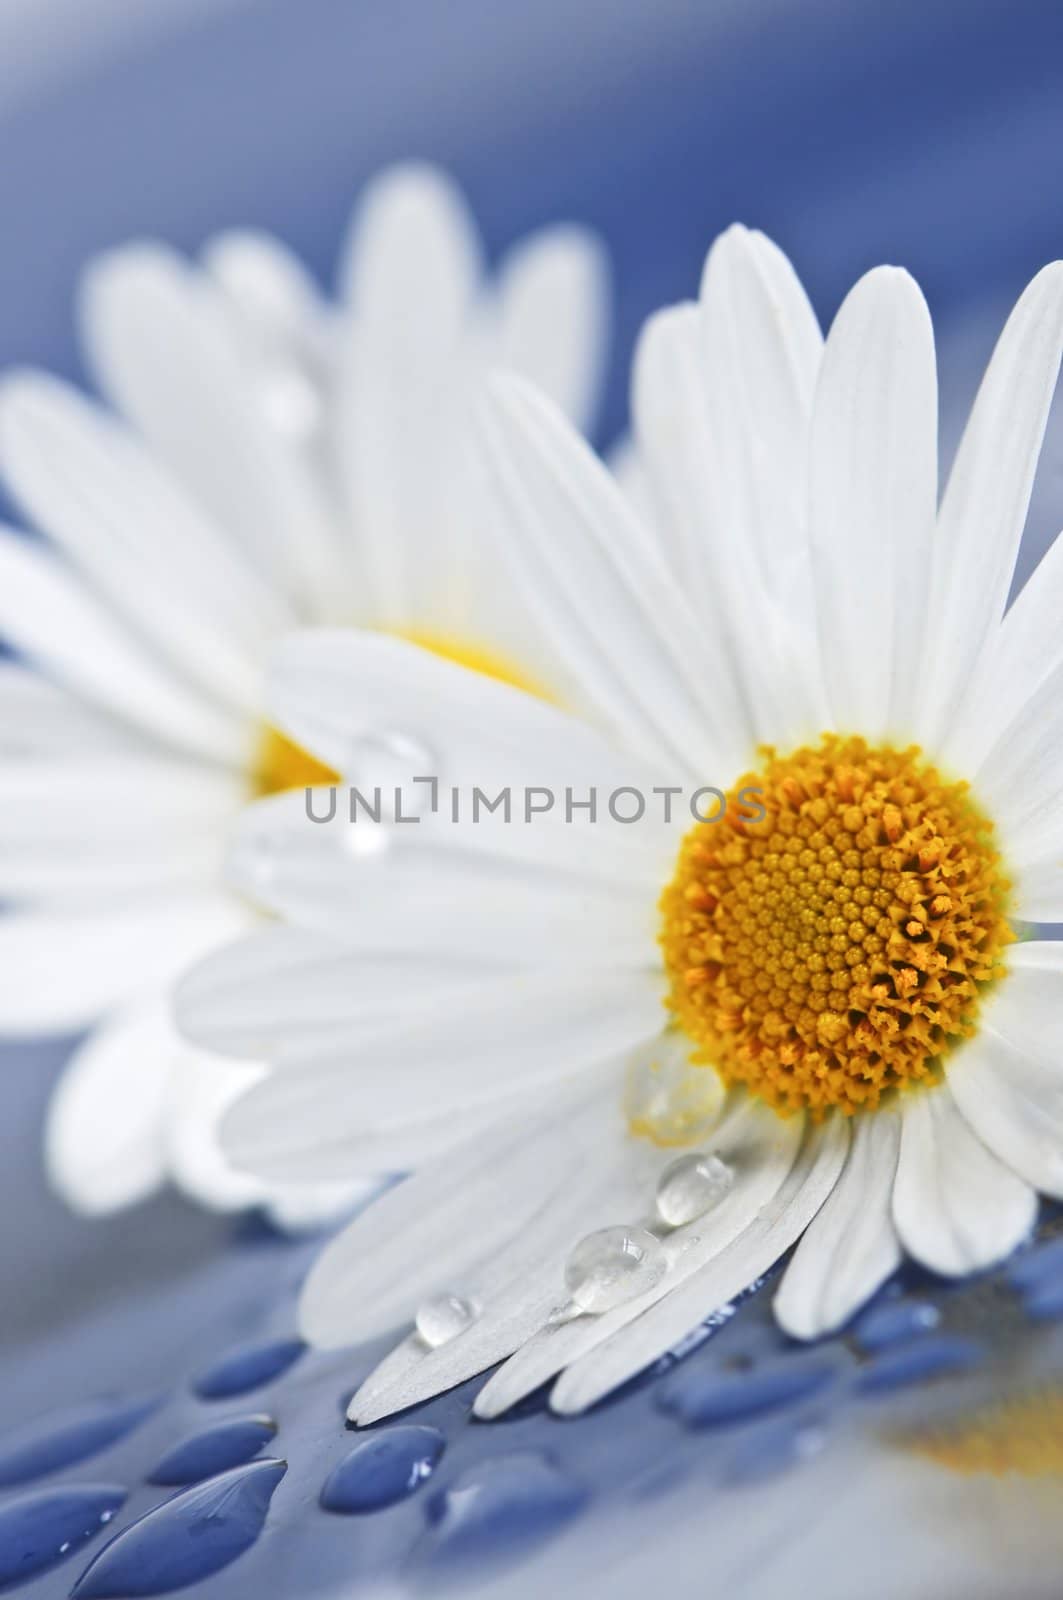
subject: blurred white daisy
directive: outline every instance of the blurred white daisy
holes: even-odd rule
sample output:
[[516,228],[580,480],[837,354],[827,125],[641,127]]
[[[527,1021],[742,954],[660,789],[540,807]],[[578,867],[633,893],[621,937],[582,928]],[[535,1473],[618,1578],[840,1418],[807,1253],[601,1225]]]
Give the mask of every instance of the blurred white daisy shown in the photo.
[[298,263],[269,237],[235,232],[213,239],[196,265],[151,242],[121,249],[90,268],[80,305],[87,348],[110,412],[43,373],[11,375],[0,393],[0,468],[42,541],[0,530],[0,638],[18,658],[0,662],[0,896],[11,909],[0,922],[0,1034],[90,1031],[71,1057],[50,1107],[45,1144],[51,1180],[76,1208],[99,1213],[139,1200],[168,1176],[203,1202],[229,1208],[269,1197],[288,1220],[334,1205],[348,1186],[279,1194],[229,1167],[214,1135],[223,1108],[259,1070],[198,1057],[172,1031],[169,994],[176,973],[219,941],[253,924],[257,916],[221,878],[230,821],[249,798],[331,775],[266,723],[261,695],[268,647],[292,625],[325,622],[402,630],[476,664],[491,664],[502,639],[517,676],[536,667],[529,642],[525,659],[519,598],[492,566],[492,528],[469,444],[473,395],[486,363],[511,362],[542,384],[577,423],[585,424],[599,384],[607,299],[603,259],[595,239],[572,227],[545,228],[517,245],[489,275],[466,204],[447,179],[429,168],[397,167],[374,182],[357,210],[341,266],[339,304],[324,304]]
[[[1004,614],[1063,339],[1063,265],[1047,267],[1025,292],[1001,336],[938,509],[936,372],[930,316],[912,278],[885,267],[860,280],[825,340],[789,263],[763,236],[732,229],[709,254],[700,303],[664,311],[645,330],[633,380],[636,441],[654,505],[657,540],[554,407],[517,379],[499,379],[485,437],[509,514],[501,520],[543,630],[598,725],[390,639],[310,633],[283,646],[269,703],[277,722],[334,768],[372,727],[405,727],[434,751],[439,780],[467,797],[457,825],[446,805],[414,827],[312,826],[292,796],[251,808],[240,858],[251,889],[289,923],[219,954],[186,981],[181,1012],[193,1038],[234,1054],[270,1054],[273,1071],[230,1112],[222,1137],[236,1162],[273,1179],[419,1166],[327,1247],[304,1288],[302,1327],[320,1345],[352,1344],[416,1313],[416,1329],[360,1387],[350,1416],[371,1422],[508,1358],[478,1395],[476,1413],[493,1416],[553,1377],[553,1409],[579,1412],[665,1353],[798,1244],[774,1300],[780,1324],[805,1339],[840,1326],[908,1253],[940,1274],[967,1274],[1007,1255],[1034,1225],[1038,1190],[1063,1198],[1063,943],[1013,942],[1015,924],[1063,917],[1063,540]],[[469,813],[469,786],[551,789],[557,804],[531,823]],[[693,823],[686,798],[702,784],[727,792],[721,820]],[[644,817],[627,826],[605,816],[605,797],[624,785],[620,815]],[[560,800],[584,801],[591,783],[601,796],[597,822]]]

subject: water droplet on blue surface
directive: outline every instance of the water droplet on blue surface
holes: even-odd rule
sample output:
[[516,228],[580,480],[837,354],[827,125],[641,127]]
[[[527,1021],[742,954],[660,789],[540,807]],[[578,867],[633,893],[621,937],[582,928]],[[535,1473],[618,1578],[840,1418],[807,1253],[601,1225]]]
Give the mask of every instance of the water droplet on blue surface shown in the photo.
[[755,1368],[748,1372],[690,1371],[681,1373],[658,1392],[657,1406],[680,1420],[688,1427],[695,1428],[725,1425],[792,1404],[824,1389],[837,1379],[839,1368],[835,1362],[826,1359],[815,1361],[790,1361],[759,1370]]
[[565,1285],[575,1304],[582,1312],[599,1314],[614,1308],[655,1286],[664,1274],[667,1263],[660,1241],[644,1228],[619,1226],[605,1229],[586,1236],[572,1250],[565,1265]]
[[253,1545],[262,1530],[273,1493],[287,1470],[286,1462],[267,1458],[222,1474],[184,1491],[154,1508],[111,1540],[88,1566],[71,1593],[78,1600],[115,1600],[165,1593],[199,1581],[220,1571]]
[[869,1393],[887,1391],[908,1384],[927,1380],[965,1370],[977,1364],[981,1356],[981,1348],[971,1340],[945,1336],[927,1335],[890,1350],[870,1363],[859,1376],[858,1387],[862,1392]]
[[103,1529],[126,1500],[126,1491],[119,1486],[89,1484],[40,1489],[23,1495],[0,1508],[0,1587],[22,1582],[66,1559],[76,1548]]
[[408,1497],[430,1476],[446,1449],[446,1437],[434,1427],[403,1424],[366,1437],[333,1469],[322,1488],[320,1502],[325,1510],[342,1513],[364,1513],[382,1509]]
[[74,1465],[100,1452],[132,1431],[161,1402],[141,1398],[133,1401],[93,1400],[61,1413],[48,1416],[0,1438],[0,1487],[7,1487],[31,1481],[48,1473]]
[[432,1532],[426,1554],[434,1566],[460,1563],[519,1553],[554,1536],[582,1509],[588,1499],[586,1490],[542,1455],[522,1452],[479,1462],[462,1473],[428,1503]]
[[657,1185],[656,1204],[658,1215],[668,1226],[677,1227],[693,1221],[715,1207],[734,1186],[734,1170],[718,1156],[710,1152],[692,1152],[671,1163],[662,1173]]
[[193,1386],[200,1398],[212,1400],[237,1396],[267,1384],[288,1370],[306,1349],[302,1341],[289,1339],[239,1348],[230,1352],[200,1376]]
[[276,1424],[266,1415],[230,1419],[184,1440],[164,1455],[147,1481],[161,1485],[183,1485],[194,1483],[250,1461],[276,1434]]
[[940,1310],[930,1303],[905,1300],[898,1300],[873,1307],[858,1322],[855,1331],[856,1340],[867,1352],[884,1349],[934,1329],[940,1322]]
[[438,1347],[448,1342],[469,1327],[475,1318],[476,1308],[471,1302],[454,1294],[443,1294],[431,1298],[420,1306],[416,1314],[416,1329],[421,1338],[431,1347]]

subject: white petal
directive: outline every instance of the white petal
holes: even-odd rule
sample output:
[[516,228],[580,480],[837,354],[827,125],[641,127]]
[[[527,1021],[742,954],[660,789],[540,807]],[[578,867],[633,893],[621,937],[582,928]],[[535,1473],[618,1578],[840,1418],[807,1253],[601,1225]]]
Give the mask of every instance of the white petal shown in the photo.
[[39,373],[9,377],[0,391],[0,457],[11,487],[36,525],[53,537],[128,624],[211,695],[234,703],[245,715],[257,713],[261,689],[262,660],[268,641],[294,621],[291,611],[278,601],[134,440],[68,386]]
[[251,1058],[285,1055],[303,1044],[309,1054],[317,1043],[347,1030],[356,1035],[361,1024],[425,1016],[451,993],[474,992],[513,964],[464,961],[442,943],[428,951],[378,949],[370,931],[363,947],[299,928],[270,927],[211,955],[206,963],[183,978],[177,1007],[186,1032],[226,1054]]
[[872,736],[908,726],[925,630],[926,597],[922,577],[930,556],[937,490],[937,407],[933,333],[925,302],[914,280],[897,268],[879,268],[863,277],[843,303],[828,337],[817,393],[812,432],[809,517],[824,680],[836,727]]
[[1063,661],[1063,632],[1058,624],[1063,611],[1063,537],[1057,537],[1008,609],[1001,624],[980,658],[962,709],[948,738],[947,753],[957,769],[973,773],[985,760],[986,755],[1011,725],[1019,721],[1025,708],[1052,673],[1057,673]]
[[228,1061],[190,1048],[175,1037],[174,1069],[169,1080],[164,1126],[164,1143],[168,1173],[181,1190],[200,1204],[220,1211],[234,1211],[258,1204],[266,1198],[267,1188],[261,1181],[237,1170],[225,1156],[220,1139],[223,1116],[232,1104],[264,1077],[264,1069],[249,1063]]
[[499,366],[521,373],[545,392],[583,433],[589,430],[598,398],[605,360],[610,306],[609,263],[602,245],[595,235],[583,228],[561,225],[541,230],[515,245],[501,262],[496,293],[500,326],[496,358]]
[[301,1178],[316,1146],[322,1176],[341,1176],[347,1153],[411,1133],[435,1139],[430,1125],[449,1111],[459,1118],[469,1109],[482,1123],[493,1105],[537,1092],[543,1101],[597,1068],[626,1055],[659,1032],[662,1012],[657,982],[587,982],[529,977],[496,980],[451,996],[420,1015],[371,1018],[327,1038],[298,1039],[274,1058],[280,1070],[243,1100],[227,1120],[224,1145],[241,1167],[269,1177]]
[[432,1294],[450,1291],[477,1263],[488,1259],[532,1224],[545,1199],[579,1166],[584,1153],[602,1133],[602,1090],[593,1083],[578,1096],[554,1096],[540,1117],[515,1126],[502,1123],[489,1138],[479,1134],[383,1195],[330,1244],[316,1262],[304,1288],[300,1308],[300,1324],[305,1337],[322,1347],[341,1347],[384,1332]]
[[850,1134],[844,1119],[835,1118],[818,1128],[808,1127],[802,1149],[783,1184],[744,1231],[734,1241],[605,1342],[573,1363],[556,1383],[551,1396],[552,1409],[564,1415],[583,1411],[667,1352],[704,1319],[767,1271],[803,1232],[831,1193],[844,1165]]
[[[536,1087],[511,1095],[501,1083],[498,1094],[475,1104],[454,1103],[422,1113],[415,1104],[393,1104],[383,1113],[377,1101],[367,1110],[343,1075],[310,1069],[297,1075],[287,1072],[271,1075],[239,1097],[225,1117],[220,1131],[221,1147],[227,1166],[254,1177],[258,1187],[342,1182],[352,1179],[415,1172],[475,1135],[489,1137],[498,1123],[536,1113],[542,1104],[543,1092]],[[323,1117],[320,1096],[338,1097],[334,1117]]]
[[974,679],[977,663],[1003,616],[1063,347],[1063,264],[1053,262],[1037,275],[1017,304],[1001,336],[976,399],[943,498],[935,536],[928,613],[932,625],[920,699],[921,715],[915,731],[928,747],[941,749],[957,718],[957,712]]
[[0,634],[8,646],[26,654],[58,681],[99,708],[133,724],[149,735],[201,756],[231,764],[243,763],[248,753],[248,731],[242,722],[184,686],[174,674],[153,660],[149,647],[122,627],[63,564],[35,543],[0,527]]
[[246,897],[285,920],[333,934],[364,954],[376,951],[433,962],[443,948],[453,960],[484,968],[577,963],[587,969],[642,967],[657,961],[659,888],[673,870],[676,843],[673,830],[662,840],[652,825],[620,831],[607,825],[536,818],[525,824],[517,809],[512,822],[469,815],[469,790],[461,800],[466,814],[457,825],[446,814],[424,815],[415,826],[372,821],[362,813],[351,823],[338,811],[333,823],[309,823],[302,793],[268,798],[245,810],[234,832],[228,878]]
[[330,616],[337,602],[338,546],[319,483],[272,426],[217,291],[164,246],[147,243],[128,246],[96,261],[84,280],[82,309],[86,342],[105,391],[143,435],[148,444],[271,584],[292,598],[296,606]]
[[262,332],[262,337],[297,348],[308,337],[323,331],[324,307],[320,293],[301,261],[276,237],[251,229],[229,229],[210,237],[202,252],[203,264],[244,318]]
[[443,173],[429,167],[405,166],[389,169],[370,186],[355,215],[341,270],[341,288],[348,307],[348,338],[341,355],[334,447],[336,466],[358,538],[357,556],[365,588],[360,618],[392,628],[424,626],[424,615],[445,606],[438,590],[451,588],[462,576],[461,506],[453,504],[461,486],[466,367],[471,359],[468,334],[482,269],[475,229],[460,193]]
[[[476,1414],[486,1417],[499,1414],[576,1360],[589,1364],[596,1350],[609,1345],[622,1328],[636,1323],[649,1308],[679,1292],[680,1286],[735,1242],[779,1192],[794,1164],[803,1132],[799,1119],[782,1120],[759,1103],[742,1096],[705,1142],[705,1148],[720,1157],[737,1174],[732,1188],[711,1211],[667,1235],[663,1243],[669,1270],[656,1287],[602,1316],[581,1316],[545,1325],[487,1384],[476,1402]],[[644,1194],[644,1209],[651,1196]]]
[[72,1031],[84,1027],[125,996],[176,977],[178,971],[216,943],[233,936],[244,920],[244,913],[228,899],[203,894],[183,897],[160,897],[145,904],[133,902],[119,910],[93,911],[89,909],[15,912],[0,918],[0,969],[5,974],[0,1011],[0,1033],[23,1034]]
[[1018,914],[1029,919],[1033,914],[1025,903],[1032,890],[1035,899],[1039,891],[1033,863],[1063,857],[1063,662],[1044,679],[1010,725],[998,737],[974,774],[973,783],[977,796],[1002,831],[1002,851],[1009,866],[1018,870]]
[[29,666],[10,660],[0,660],[0,764],[24,760],[53,760],[132,751],[138,742],[128,729],[56,685]]
[[1028,1233],[1036,1220],[1036,1193],[982,1143],[961,1113],[946,1083],[904,1096],[901,1144],[893,1198],[893,1219],[904,1247],[922,1264],[942,1274],[956,1276],[982,1269],[1005,1257]]
[[1063,1007],[1059,1004],[1063,974],[1063,942],[1033,941],[1016,946],[1008,954],[1009,972],[984,1002],[977,1036],[950,1057],[946,1067],[949,1085],[958,1107],[981,1140],[1015,1172],[1043,1193],[1063,1199]]
[[[718,627],[729,638],[733,670],[740,675],[758,739],[797,741],[822,728],[821,693],[814,650],[815,621],[806,527],[809,432],[823,340],[807,296],[786,257],[766,236],[737,226],[726,230],[709,251],[701,284],[699,341],[705,421],[696,464],[708,584],[717,590]],[[773,597],[781,614],[766,620],[764,594]]]
[[[699,308],[685,304],[661,310],[649,319],[640,335],[633,364],[632,401],[638,460],[644,479],[642,502],[631,502],[644,525],[656,529],[672,576],[684,590],[702,622],[705,669],[724,714],[750,748],[755,741],[755,718],[748,685],[742,673],[748,654],[741,649],[741,638],[750,603],[765,602],[758,585],[747,581],[752,558],[746,541],[734,539],[714,522],[709,487],[710,422],[700,344]],[[759,643],[765,630],[759,627],[754,632]],[[737,567],[731,578],[722,568]]]
[[484,1370],[526,1343],[567,1300],[563,1271],[569,1251],[585,1234],[639,1213],[653,1187],[653,1175],[662,1163],[661,1153],[631,1139],[617,1115],[617,1078],[606,1077],[601,1084],[595,1137],[588,1142],[578,1165],[543,1185],[539,1207],[531,1221],[453,1285],[478,1311],[472,1324],[441,1347],[428,1348],[419,1340],[405,1340],[370,1374],[352,1400],[348,1416],[365,1424],[428,1398]]
[[900,1118],[886,1110],[856,1119],[846,1165],[833,1191],[802,1236],[773,1302],[776,1320],[791,1337],[812,1340],[839,1329],[901,1263],[902,1254],[891,1214],[891,1200],[899,1147]]
[[529,604],[594,716],[619,732],[627,745],[673,772],[703,779],[706,771],[734,771],[749,753],[748,730],[728,722],[699,623],[647,534],[638,523],[610,475],[546,399],[516,378],[499,378],[492,383],[490,400],[481,411],[481,436],[487,462],[504,504],[508,553],[527,588]]
[[117,751],[109,755],[50,760],[30,759],[0,767],[0,896],[16,900],[43,897],[73,901],[92,893],[112,899],[130,890],[206,884],[215,880],[220,869],[225,833],[243,797],[242,785],[224,773],[195,764]]
[[166,1177],[165,1124],[170,1080],[179,1046],[169,1022],[165,996],[155,994],[115,1014],[78,1047],[66,1066],[49,1103],[45,1133],[45,1159],[50,1183],[74,1210],[90,1215],[103,1215],[142,1200],[162,1183]]

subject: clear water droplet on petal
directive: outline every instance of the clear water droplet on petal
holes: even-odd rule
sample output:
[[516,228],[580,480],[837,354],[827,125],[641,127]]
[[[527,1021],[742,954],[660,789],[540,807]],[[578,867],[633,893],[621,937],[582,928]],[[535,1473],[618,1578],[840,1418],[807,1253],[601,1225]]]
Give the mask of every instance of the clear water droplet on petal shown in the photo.
[[662,1173],[657,1185],[656,1206],[659,1217],[671,1227],[677,1227],[693,1221],[713,1208],[728,1194],[734,1183],[734,1169],[712,1152],[692,1152],[671,1163]]
[[454,1294],[442,1294],[433,1297],[422,1304],[416,1314],[416,1329],[422,1340],[431,1347],[438,1347],[448,1342],[464,1331],[475,1320],[476,1308],[472,1302]]
[[565,1268],[565,1284],[575,1303],[584,1313],[598,1314],[607,1311],[652,1288],[665,1273],[667,1259],[659,1239],[642,1227],[616,1226],[588,1235],[577,1244],[569,1255]]

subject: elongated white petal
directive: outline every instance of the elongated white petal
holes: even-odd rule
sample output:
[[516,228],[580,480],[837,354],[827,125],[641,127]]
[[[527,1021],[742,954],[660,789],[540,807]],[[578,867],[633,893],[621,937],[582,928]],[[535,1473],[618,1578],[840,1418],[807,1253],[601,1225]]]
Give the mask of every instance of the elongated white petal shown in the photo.
[[126,727],[92,707],[24,663],[4,659],[0,663],[0,765],[23,760],[58,760],[127,753],[136,748],[136,736]]
[[1050,676],[1057,673],[1063,661],[1063,632],[1058,625],[1063,609],[1063,537],[1057,537],[1021,590],[979,658],[965,701],[948,735],[945,750],[950,763],[959,771],[976,772],[999,739],[1022,717],[1023,711]]
[[115,1014],[78,1047],[67,1064],[49,1103],[45,1133],[45,1162],[50,1183],[74,1210],[90,1215],[103,1215],[141,1201],[163,1182],[166,1175],[165,1126],[170,1080],[180,1048],[169,1020],[165,993],[154,993]]
[[948,1082],[957,1106],[980,1139],[995,1155],[1039,1191],[1063,1199],[1063,1015],[1059,1002],[1063,971],[1063,942],[1031,941],[1014,947],[1008,954],[1009,973],[984,1002],[977,1036],[952,1056],[947,1064]]
[[243,786],[225,772],[132,749],[127,754],[119,747],[109,753],[46,759],[33,758],[0,765],[0,897],[20,901],[38,898],[76,900],[100,893],[111,901],[129,891],[201,886],[215,882],[221,866],[226,830],[243,797]]
[[828,337],[816,398],[812,440],[809,517],[824,681],[836,728],[859,730],[870,738],[909,724],[925,630],[925,572],[930,553],[937,492],[937,407],[933,333],[925,302],[915,282],[900,269],[879,268],[862,278],[843,303]]
[[567,1300],[563,1271],[569,1252],[587,1234],[640,1212],[661,1156],[632,1140],[617,1115],[618,1077],[603,1077],[599,1093],[599,1133],[577,1166],[544,1189],[533,1223],[511,1238],[459,1281],[460,1292],[477,1310],[468,1327],[441,1346],[427,1349],[422,1341],[404,1341],[367,1378],[350,1404],[349,1417],[363,1424],[423,1400],[482,1371],[526,1344]]
[[1047,265],[1032,281],[1013,311],[1001,335],[972,410],[942,502],[935,536],[928,611],[930,628],[915,732],[929,748],[942,749],[976,673],[977,662],[1003,616],[1063,347],[1063,263]]
[[735,1184],[712,1210],[677,1229],[664,1239],[669,1271],[656,1287],[603,1316],[586,1315],[552,1320],[514,1354],[484,1388],[476,1402],[477,1416],[497,1416],[570,1364],[589,1355],[657,1301],[674,1292],[679,1285],[738,1238],[786,1180],[796,1158],[803,1130],[796,1118],[785,1124],[759,1104],[742,1098],[705,1142],[707,1148],[735,1171]]
[[905,1097],[901,1142],[893,1199],[893,1220],[905,1249],[928,1268],[949,1276],[979,1270],[1005,1257],[1028,1234],[1036,1218],[1037,1203],[1035,1191],[982,1143],[958,1108],[948,1085],[943,1083]]
[[1031,917],[1022,897],[1031,880],[1030,864],[1048,857],[1057,859],[1063,851],[1063,662],[1042,681],[1010,725],[998,737],[974,774],[975,792],[1001,830],[1003,852],[1008,864],[1023,871],[1019,884],[1018,914]]
[[90,354],[106,393],[139,430],[150,447],[272,585],[291,597],[302,614],[334,615],[334,606],[352,598],[338,593],[342,577],[336,533],[318,483],[296,451],[289,449],[270,422],[219,296],[176,255],[161,245],[143,242],[98,258],[85,277],[82,302],[83,325]]
[[560,224],[535,233],[512,248],[501,262],[496,293],[499,328],[495,357],[500,366],[521,373],[546,393],[582,432],[587,432],[593,420],[604,365],[610,306],[608,259],[598,238],[586,229]]
[[899,1145],[901,1119],[890,1111],[882,1111],[856,1121],[844,1170],[835,1187],[802,1236],[774,1300],[775,1318],[792,1338],[816,1339],[841,1327],[900,1264],[902,1253],[890,1212]]
[[437,169],[412,165],[389,169],[369,187],[355,215],[341,270],[341,289],[348,306],[348,338],[341,352],[334,440],[335,461],[358,542],[354,554],[366,585],[359,616],[381,626],[415,628],[444,604],[437,591],[461,581],[466,536],[462,525],[463,426],[466,420],[463,363],[469,359],[467,333],[483,269],[475,229],[459,190]]
[[8,481],[36,524],[57,541],[131,627],[146,635],[157,650],[208,693],[250,715],[258,713],[266,643],[294,621],[292,613],[279,602],[136,441],[66,385],[39,373],[8,377],[0,394],[0,458]]
[[512,819],[470,815],[467,789],[462,823],[444,814],[422,816],[416,826],[375,822],[361,813],[352,824],[338,810],[334,823],[310,823],[302,794],[271,797],[246,810],[235,829],[228,865],[230,882],[263,908],[306,927],[326,931],[361,953],[381,952],[432,963],[444,949],[448,960],[483,969],[577,963],[586,969],[643,967],[659,962],[657,896],[675,857],[675,829],[657,831],[652,825],[610,830],[609,824],[521,817],[519,791]]
[[243,763],[249,752],[249,735],[243,723],[189,688],[153,656],[147,643],[121,626],[60,561],[30,541],[0,527],[0,635],[7,644],[28,656],[52,677],[94,705],[135,726],[150,738],[166,741],[193,754],[232,765]]
[[576,1095],[553,1095],[539,1116],[515,1125],[502,1123],[491,1138],[477,1135],[383,1195],[334,1240],[319,1257],[303,1289],[299,1321],[305,1337],[319,1345],[337,1348],[381,1333],[410,1314],[412,1308],[431,1295],[449,1291],[471,1271],[531,1227],[545,1200],[572,1173],[603,1130],[601,1085],[593,1083]]
[[[507,510],[502,526],[515,570],[527,587],[530,605],[593,715],[622,734],[627,745],[674,772],[704,778],[705,771],[736,768],[749,751],[749,730],[730,721],[712,683],[712,660],[701,640],[697,619],[607,471],[545,399],[516,378],[498,378],[480,415],[484,455]],[[584,605],[586,595],[594,595],[594,607]]]
[[843,1167],[849,1142],[849,1128],[837,1117],[819,1128],[807,1128],[802,1148],[784,1183],[761,1209],[749,1226],[729,1245],[631,1321],[570,1365],[555,1385],[551,1397],[552,1409],[564,1415],[583,1411],[663,1355],[704,1319],[770,1268],[807,1227],[833,1189]]
[[518,1097],[549,1099],[608,1061],[621,1059],[660,1030],[661,1008],[656,983],[639,990],[631,983],[578,983],[555,976],[500,979],[458,992],[409,1020],[400,1013],[390,1019],[370,1015],[359,1025],[297,1038],[273,1058],[280,1071],[250,1093],[228,1117],[223,1142],[238,1165],[268,1177],[298,1178],[316,1146],[329,1177],[340,1176],[345,1154],[411,1130],[414,1136],[450,1111],[459,1120],[467,1109],[483,1124],[491,1107],[510,1103]]
[[128,994],[175,977],[180,970],[214,944],[233,936],[245,920],[240,908],[225,898],[205,894],[157,898],[111,911],[87,909],[13,912],[0,919],[0,966],[5,980],[0,993],[0,1033],[23,1034],[72,1031],[87,1025]]
[[806,519],[809,432],[823,341],[808,299],[785,255],[762,234],[735,225],[718,238],[709,253],[702,280],[699,311],[700,383],[704,399],[704,433],[697,446],[698,494],[709,585],[717,590],[718,623],[759,740],[799,742],[823,726]]

